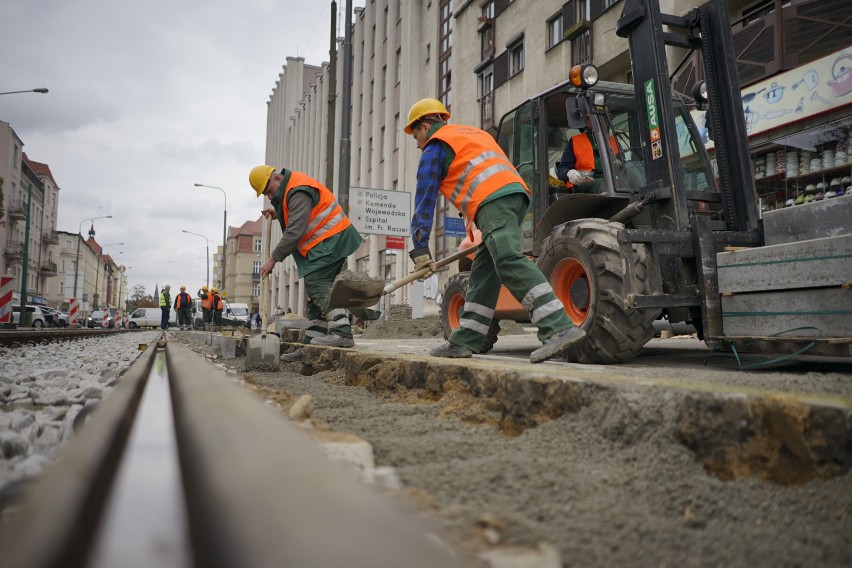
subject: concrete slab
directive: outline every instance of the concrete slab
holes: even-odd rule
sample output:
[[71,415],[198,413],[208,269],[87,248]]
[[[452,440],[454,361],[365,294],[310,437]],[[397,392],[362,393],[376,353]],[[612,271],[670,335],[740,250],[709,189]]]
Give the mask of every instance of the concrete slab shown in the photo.
[[771,245],[801,241],[852,233],[852,198],[847,196],[839,198],[828,199],[766,212],[763,216],[763,220],[766,244]]

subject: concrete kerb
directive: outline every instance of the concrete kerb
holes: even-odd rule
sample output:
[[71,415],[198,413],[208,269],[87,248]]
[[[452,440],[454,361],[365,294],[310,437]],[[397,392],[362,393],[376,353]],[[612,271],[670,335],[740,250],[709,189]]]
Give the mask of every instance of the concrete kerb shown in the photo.
[[624,409],[633,408],[632,400],[653,396],[656,403],[667,405],[670,424],[657,424],[658,418],[627,410],[615,418],[615,430],[635,430],[637,425],[672,429],[673,442],[686,446],[702,461],[708,470],[723,480],[754,475],[779,484],[794,484],[844,474],[852,465],[852,398],[804,395],[739,386],[700,383],[686,379],[637,380],[603,367],[599,370],[572,369],[467,359],[462,362],[414,355],[369,352],[307,345],[300,372],[308,376],[324,370],[343,369],[345,383],[375,392],[422,388],[434,401],[460,385],[470,396],[487,401],[487,407],[499,415],[498,426],[507,435],[519,435],[523,430],[594,405],[615,405]]

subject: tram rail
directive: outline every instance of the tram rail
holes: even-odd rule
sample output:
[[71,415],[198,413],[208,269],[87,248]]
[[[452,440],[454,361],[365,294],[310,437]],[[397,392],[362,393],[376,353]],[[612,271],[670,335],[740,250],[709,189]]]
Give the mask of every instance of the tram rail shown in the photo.
[[58,460],[30,490],[0,536],[0,565],[20,568],[58,566],[293,566],[370,568],[459,566],[453,555],[426,536],[422,526],[382,495],[330,460],[294,426],[186,347],[170,341],[166,332],[131,365],[120,382],[92,415]]
[[95,336],[128,332],[137,330],[116,329],[56,328],[43,328],[39,329],[0,329],[0,346],[18,346],[42,344],[58,341],[66,341]]

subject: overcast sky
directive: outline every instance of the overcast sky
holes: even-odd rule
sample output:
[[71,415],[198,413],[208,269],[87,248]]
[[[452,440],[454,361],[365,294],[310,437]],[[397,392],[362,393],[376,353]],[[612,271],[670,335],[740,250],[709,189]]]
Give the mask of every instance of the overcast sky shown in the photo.
[[[219,190],[193,187],[196,182],[226,189],[229,226],[259,218],[261,204],[246,181],[250,168],[264,161],[267,101],[287,56],[301,56],[312,66],[329,60],[330,0],[153,0],[126,2],[119,0],[1,0],[0,5],[0,92],[47,87],[50,93],[0,95],[0,119],[10,124],[22,140],[29,159],[48,164],[60,188],[58,230],[77,232],[83,218],[110,215],[114,218],[95,221],[96,239],[106,246],[105,251],[126,267],[130,287],[141,283],[150,294],[156,284],[187,285],[193,293],[206,279],[205,239],[180,232],[186,230],[209,237],[211,254],[221,244],[224,200]],[[338,22],[342,21],[345,0],[338,0]]]

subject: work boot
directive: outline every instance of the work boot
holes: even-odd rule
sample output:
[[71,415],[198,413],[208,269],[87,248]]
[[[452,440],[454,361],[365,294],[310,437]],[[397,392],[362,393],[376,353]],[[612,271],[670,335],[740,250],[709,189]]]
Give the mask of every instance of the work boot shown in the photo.
[[280,360],[283,362],[298,362],[302,361],[304,353],[304,349],[300,346],[298,349],[290,353],[286,353],[280,356]]
[[348,348],[355,346],[354,339],[345,337],[335,334],[330,334],[325,336],[313,338],[310,343],[314,345]]
[[455,358],[470,358],[473,354],[472,350],[463,346],[454,344],[448,341],[443,344],[430,350],[429,354],[436,357]]
[[532,352],[530,359],[530,363],[539,363],[545,361],[563,353],[568,348],[585,337],[585,332],[581,329],[577,327],[571,327],[555,334],[546,340],[541,347]]

